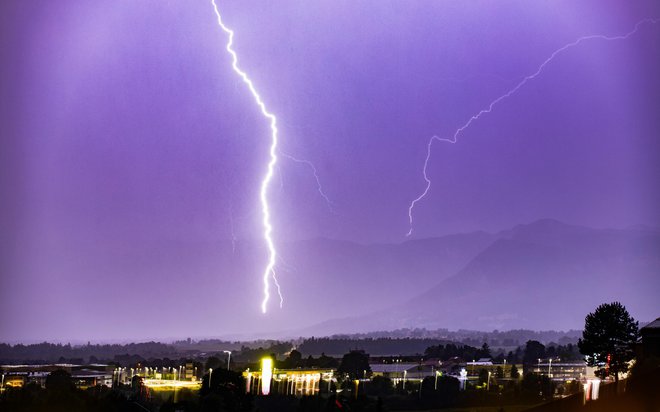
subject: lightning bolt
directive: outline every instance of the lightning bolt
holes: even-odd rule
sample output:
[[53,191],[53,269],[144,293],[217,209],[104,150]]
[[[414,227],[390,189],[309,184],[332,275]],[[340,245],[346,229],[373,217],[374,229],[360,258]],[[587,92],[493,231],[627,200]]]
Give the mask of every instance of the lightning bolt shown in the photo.
[[229,36],[226,45],[226,49],[232,58],[232,68],[247,87],[252,95],[262,114],[270,122],[271,136],[271,141],[269,151],[269,159],[267,165],[266,172],[261,182],[260,189],[260,199],[262,212],[263,236],[268,249],[268,260],[263,273],[263,299],[261,305],[261,309],[263,313],[267,313],[267,305],[270,298],[270,281],[271,276],[276,286],[280,299],[280,308],[283,304],[283,299],[275,271],[275,266],[277,255],[275,244],[272,237],[273,227],[271,223],[271,214],[268,199],[268,190],[274,174],[274,169],[278,159],[277,154],[278,135],[277,120],[276,116],[268,111],[261,97],[257,91],[252,81],[245,72],[240,69],[238,65],[238,58],[236,53],[232,47],[234,35],[234,31],[228,28],[223,22],[222,17],[216,4],[215,0],[211,0],[215,13],[217,17],[217,21],[222,30]]
[[581,37],[572,42],[565,45],[556,50],[545,60],[538,66],[536,71],[531,74],[526,76],[514,87],[491,102],[488,106],[469,118],[469,120],[454,132],[453,136],[449,137],[440,137],[435,135],[430,138],[427,147],[427,152],[423,168],[423,177],[426,182],[426,186],[422,193],[411,202],[408,208],[409,226],[409,230],[406,236],[412,235],[413,231],[413,213],[415,205],[425,197],[429,191],[431,186],[431,181],[427,174],[427,169],[430,158],[432,145],[436,141],[443,141],[455,144],[460,134],[464,132],[471,124],[485,114],[490,113],[497,104],[514,94],[527,83],[541,74],[544,69],[557,55],[586,41],[591,40],[603,40],[607,41],[624,40],[635,34],[642,25],[649,23],[656,24],[660,19],[646,18],[637,22],[632,30],[622,35],[617,36],[597,35],[590,35]]
[[324,199],[327,206],[331,213],[336,213],[333,208],[332,203],[330,199],[324,191],[316,168],[313,163],[307,160],[303,159],[297,158],[287,153],[280,151],[280,154],[284,157],[296,163],[303,164],[309,167],[312,172],[316,182],[317,190],[321,197]]

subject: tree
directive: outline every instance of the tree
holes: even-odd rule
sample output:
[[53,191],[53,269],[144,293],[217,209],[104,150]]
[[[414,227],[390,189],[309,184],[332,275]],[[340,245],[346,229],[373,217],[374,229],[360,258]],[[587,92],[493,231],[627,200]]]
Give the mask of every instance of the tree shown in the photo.
[[284,369],[285,368],[289,368],[289,369],[301,367],[303,365],[302,358],[302,354],[298,351],[294,349],[293,348],[287,357],[283,362]]
[[638,322],[633,319],[623,305],[617,301],[609,304],[603,304],[597,307],[595,311],[586,316],[582,339],[579,339],[578,344],[581,353],[586,356],[587,363],[598,368],[597,372],[598,376],[603,377],[613,374],[618,383],[618,374],[628,371],[628,362],[634,358],[633,345],[637,342],[639,335]]
[[338,361],[334,358],[326,356],[325,353],[321,353],[321,355],[318,359],[317,362],[317,366],[321,368],[336,368],[338,365]]
[[538,359],[544,358],[546,355],[545,346],[539,342],[534,340],[530,340],[526,342],[526,344],[523,359],[523,363],[526,365],[530,365],[538,363]]
[[207,373],[203,378],[201,387],[199,391],[201,410],[206,410],[221,411],[228,410],[235,411],[251,409],[250,397],[245,392],[246,382],[240,373],[222,368],[212,370],[212,373]]
[[520,375],[518,370],[516,366],[514,365],[512,365],[510,372],[510,377],[513,379],[518,379]]
[[486,369],[482,369],[484,368],[480,369],[478,377],[479,384],[484,384],[488,382],[489,378],[489,371]]
[[539,398],[543,398],[547,399],[551,398],[554,392],[555,385],[548,376],[532,373],[528,373],[523,378],[520,384],[521,390],[523,397],[529,400],[536,400]]
[[367,388],[368,395],[382,397],[390,395],[394,392],[394,387],[391,379],[386,377],[380,376],[374,376]]
[[478,350],[477,351],[475,355],[476,358],[490,358],[492,357],[489,346],[485,341],[480,349]]
[[432,409],[430,408],[446,407],[454,404],[459,396],[460,383],[458,379],[444,375],[435,378],[430,376],[423,379],[421,393],[422,405],[426,408]]
[[371,369],[369,365],[369,355],[361,350],[353,350],[344,355],[337,371],[339,375],[348,375],[351,380],[366,378],[365,373],[370,373]]
[[212,369],[218,369],[223,367],[224,363],[221,359],[216,356],[212,356],[208,358],[206,362],[205,367],[207,370]]
[[71,375],[67,371],[59,369],[52,372],[46,377],[45,386],[47,390],[57,392],[72,392],[75,388]]

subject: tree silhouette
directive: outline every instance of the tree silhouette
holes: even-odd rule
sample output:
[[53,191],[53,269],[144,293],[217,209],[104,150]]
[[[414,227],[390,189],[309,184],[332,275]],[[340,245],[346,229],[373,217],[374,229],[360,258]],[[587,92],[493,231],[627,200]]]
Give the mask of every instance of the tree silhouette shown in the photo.
[[492,357],[489,345],[485,342],[484,342],[481,348],[482,349],[477,350],[475,356],[477,359],[482,358],[490,358]]
[[337,371],[339,375],[348,375],[351,380],[366,378],[365,373],[370,373],[371,369],[369,365],[369,355],[361,350],[353,350],[344,355]]
[[528,400],[537,400],[540,398],[550,399],[553,395],[555,386],[551,379],[547,376],[533,373],[528,373],[523,378],[520,384],[521,392],[523,397]]
[[639,337],[638,322],[633,319],[623,305],[617,301],[609,304],[603,304],[597,307],[595,311],[586,315],[583,338],[578,340],[578,346],[582,354],[586,356],[588,365],[598,367],[597,376],[604,377],[613,374],[617,383],[619,373],[628,371],[628,362],[634,358],[633,346]]
[[203,411],[207,410],[220,411],[228,410],[235,411],[250,410],[251,406],[250,397],[245,393],[246,383],[244,378],[240,373],[222,368],[209,372],[203,377],[202,384],[199,392],[201,409]]
[[488,382],[489,378],[489,373],[487,369],[480,369],[478,377],[478,380],[479,384],[485,384]]
[[66,370],[59,369],[52,372],[46,377],[45,386],[47,390],[57,392],[71,392],[75,390],[75,387],[71,376]]
[[382,397],[390,395],[394,392],[394,387],[391,379],[387,377],[379,376],[375,376],[368,385],[367,390],[369,395],[374,396],[378,396]]
[[524,365],[530,365],[538,363],[538,359],[544,358],[546,355],[545,346],[539,342],[535,340],[530,340],[526,342],[523,360]]
[[302,355],[299,351],[293,349],[282,363],[284,368],[290,368],[290,369],[302,367],[303,366]]
[[216,356],[212,356],[208,358],[206,362],[205,367],[207,370],[212,369],[219,369],[225,366],[225,362],[218,357]]

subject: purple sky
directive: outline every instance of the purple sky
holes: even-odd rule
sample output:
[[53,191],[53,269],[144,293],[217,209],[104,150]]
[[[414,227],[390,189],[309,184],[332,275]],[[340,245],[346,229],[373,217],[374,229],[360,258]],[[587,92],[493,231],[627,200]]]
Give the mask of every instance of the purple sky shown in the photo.
[[[231,239],[231,218],[237,237],[244,241],[260,239],[258,187],[267,157],[268,124],[233,71],[210,1],[171,1],[59,2],[15,1],[0,4],[0,132],[3,139],[0,154],[0,314],[0,340],[89,339],[208,335],[259,330],[273,320],[259,315],[259,285],[261,273],[226,273],[226,260],[201,253],[195,269],[163,263],[184,245],[207,245]],[[282,150],[313,162],[337,213],[330,214],[307,167],[281,159],[271,195],[277,241],[326,237],[366,243],[404,241],[408,229],[407,206],[425,188],[421,170],[430,135],[447,136],[537,68],[553,51],[585,34],[622,35],[643,18],[660,18],[660,4],[656,1],[592,1],[404,2],[218,2],[226,23],[236,31],[235,46],[244,67],[280,124]],[[456,145],[435,143],[428,172],[434,182],[428,195],[415,209],[415,238],[478,230],[497,231],[545,217],[593,227],[660,226],[660,115],[660,22],[642,26],[635,35],[624,41],[588,41],[556,57],[543,73],[464,131]],[[294,320],[277,319],[280,328]]]

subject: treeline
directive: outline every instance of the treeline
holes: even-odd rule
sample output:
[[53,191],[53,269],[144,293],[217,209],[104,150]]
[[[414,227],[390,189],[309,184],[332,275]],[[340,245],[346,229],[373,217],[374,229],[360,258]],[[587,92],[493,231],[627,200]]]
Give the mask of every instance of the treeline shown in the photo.
[[253,348],[245,346],[241,347],[240,351],[232,354],[232,358],[234,361],[251,363],[260,361],[264,356],[271,356],[276,359],[280,357],[291,350],[293,346],[291,342],[282,342],[276,341],[271,343],[267,348],[261,347]]
[[443,339],[417,338],[406,338],[400,339],[383,337],[379,338],[354,339],[346,338],[316,338],[312,337],[303,341],[296,349],[304,355],[319,355],[323,353],[336,356],[341,355],[356,349],[363,350],[372,356],[389,355],[410,355],[423,354],[427,348],[431,346],[445,344],[450,342]]
[[426,357],[431,358],[437,358],[443,361],[446,361],[452,358],[459,358],[463,360],[477,360],[481,358],[491,358],[492,355],[487,343],[484,343],[481,348],[477,348],[467,345],[463,345],[450,343],[445,345],[442,344],[428,347],[424,352]]
[[527,341],[524,347],[520,347],[514,352],[510,352],[507,356],[507,362],[516,363],[533,364],[539,360],[537,359],[558,358],[562,361],[573,361],[584,360],[584,356],[580,352],[578,346],[573,344],[561,345],[553,344],[546,346],[537,341]]
[[36,344],[25,345],[21,344],[13,345],[0,343],[0,363],[6,364],[19,363],[41,364],[52,363],[91,363],[111,361],[124,358],[159,358],[184,356],[189,353],[179,351],[171,345],[155,342],[120,344],[88,345],[74,346],[67,344],[57,344],[44,342]]
[[[164,359],[195,358],[223,352],[219,349],[231,348],[233,362],[256,362],[264,356],[272,355],[279,359],[294,347],[293,342],[264,341],[265,346],[243,345],[237,350],[236,343],[215,345],[205,344],[209,350],[202,352],[189,345],[189,349],[182,349],[183,344],[178,346],[155,342],[95,345],[90,344],[77,346],[66,344],[41,343],[28,345],[10,345],[0,343],[0,364],[26,363],[30,364],[69,363],[77,364],[114,362],[122,365],[139,363],[152,359]],[[419,338],[393,338],[387,337],[358,339],[350,338],[331,337],[305,339],[295,349],[306,357],[324,354],[331,356],[340,356],[353,350],[360,349],[374,356],[408,356],[423,355],[427,357],[436,357],[444,360],[454,357],[470,360],[485,357],[491,357],[500,362],[505,359],[510,363],[521,363],[527,352],[529,359],[558,357],[564,360],[577,360],[582,358],[576,345],[572,343],[564,344],[549,343],[547,346],[536,340],[530,340],[513,350],[500,347],[484,352],[482,345],[493,347],[487,340],[476,341],[472,344],[448,341],[443,339]],[[525,348],[530,342],[537,342],[535,346]]]
[[423,328],[406,328],[390,331],[378,331],[365,333],[331,335],[329,339],[342,339],[357,340],[386,338],[401,339],[435,339],[461,343],[477,347],[487,342],[491,347],[512,347],[524,345],[528,340],[534,340],[546,344],[556,343],[565,345],[569,343],[575,344],[581,335],[581,330],[557,331],[537,331],[522,329],[503,331],[496,330],[489,332],[477,331],[460,329],[456,331],[450,331],[446,329],[437,329],[431,330]]

